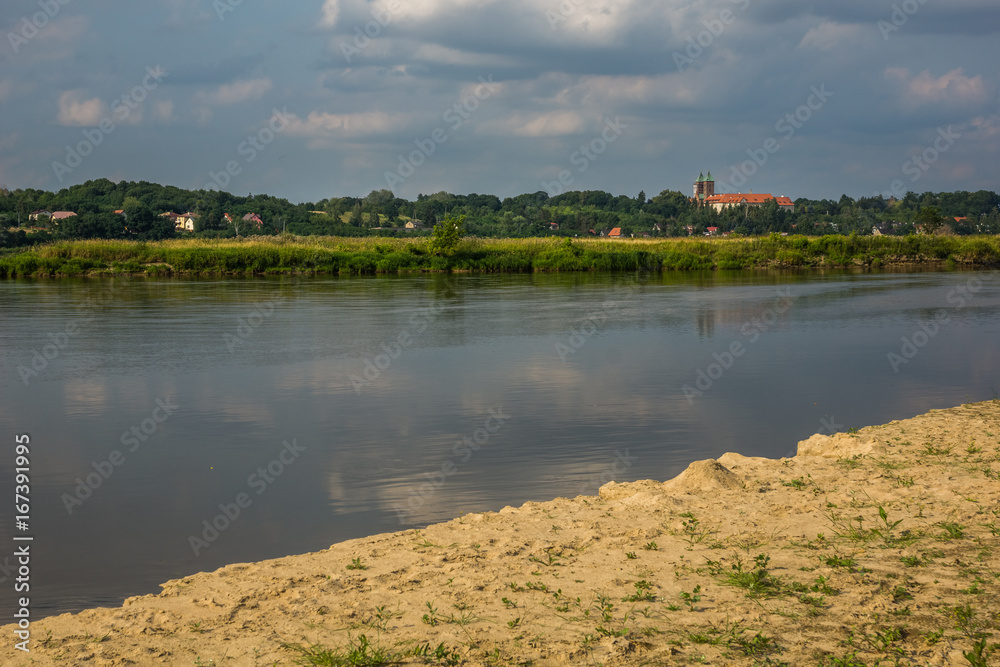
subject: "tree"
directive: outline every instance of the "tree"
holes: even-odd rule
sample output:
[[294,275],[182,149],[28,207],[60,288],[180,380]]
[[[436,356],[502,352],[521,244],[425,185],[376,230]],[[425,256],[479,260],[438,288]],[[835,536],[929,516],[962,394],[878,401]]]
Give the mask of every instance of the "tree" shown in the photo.
[[938,208],[933,206],[926,206],[921,208],[916,217],[916,222],[921,225],[927,234],[934,234],[943,224],[943,219]]
[[444,256],[450,256],[454,251],[464,232],[465,216],[463,215],[456,218],[448,216],[440,223],[434,226],[431,240],[429,244],[429,251],[433,254]]
[[130,197],[125,199],[124,213],[128,230],[140,240],[158,240],[173,237],[175,230],[174,225],[169,219],[156,215],[146,206],[134,198]]

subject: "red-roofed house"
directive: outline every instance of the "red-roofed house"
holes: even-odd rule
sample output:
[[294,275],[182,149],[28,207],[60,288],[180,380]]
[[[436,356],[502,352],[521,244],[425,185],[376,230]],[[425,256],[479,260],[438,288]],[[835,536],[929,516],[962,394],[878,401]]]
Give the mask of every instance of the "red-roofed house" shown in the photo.
[[63,220],[72,217],[76,217],[77,215],[75,212],[63,211],[52,212],[51,219],[54,221]]
[[711,226],[713,227],[708,227],[707,226],[705,235],[712,236],[714,236],[718,234],[719,228],[715,226]]
[[710,205],[718,212],[731,206],[760,206],[773,199],[777,201],[780,209],[794,211],[795,205],[788,197],[775,197],[770,194],[739,193],[735,194],[714,194],[715,182],[710,172],[707,177],[700,175],[694,186],[694,195],[691,200],[694,204],[703,205]]
[[616,227],[609,232],[608,237],[614,239],[620,239],[625,238],[622,232],[621,228]]
[[242,217],[243,221],[248,222],[254,225],[259,229],[263,227],[263,221],[260,216],[255,213],[249,213]]
[[720,194],[707,197],[704,201],[718,212],[726,208],[733,206],[748,206],[759,207],[772,200],[776,200],[780,209],[794,211],[795,205],[788,197],[776,197],[770,194],[736,193],[738,194]]

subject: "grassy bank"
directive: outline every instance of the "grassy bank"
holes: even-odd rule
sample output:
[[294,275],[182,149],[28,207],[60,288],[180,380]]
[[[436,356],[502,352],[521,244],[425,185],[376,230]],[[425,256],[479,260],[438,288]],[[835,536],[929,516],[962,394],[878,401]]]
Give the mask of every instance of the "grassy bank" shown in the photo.
[[684,270],[863,266],[873,268],[896,264],[991,266],[1000,265],[1000,238],[987,236],[946,237],[916,236],[900,237],[834,236],[815,237],[774,235],[760,238],[716,239],[680,239],[612,241],[593,239],[464,239],[450,256],[430,255],[426,239],[408,239],[317,237],[259,237],[237,240],[185,239],[149,243],[107,240],[63,241],[0,256],[0,278],[91,275],[114,273],[161,275],[210,275],[302,272],[364,274],[429,271],[460,271],[483,272]]

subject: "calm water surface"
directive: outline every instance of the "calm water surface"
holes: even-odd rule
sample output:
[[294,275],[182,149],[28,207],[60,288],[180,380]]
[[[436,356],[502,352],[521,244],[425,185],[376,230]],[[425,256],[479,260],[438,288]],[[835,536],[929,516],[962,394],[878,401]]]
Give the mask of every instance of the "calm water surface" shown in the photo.
[[[692,275],[553,275],[231,279],[0,281],[0,433],[6,445],[0,459],[0,566],[12,564],[13,435],[29,432],[32,443],[32,603],[37,615],[119,603],[127,596],[154,592],[168,579],[229,564],[318,550],[345,539],[424,525],[468,513],[595,491],[604,480],[670,479],[692,461],[731,452],[780,458],[809,435],[910,417],[927,410],[992,398],[999,389],[1000,282],[993,273],[775,274],[717,273]],[[0,587],[0,607],[11,609],[14,588],[9,578]],[[206,520],[225,529],[206,532]]]

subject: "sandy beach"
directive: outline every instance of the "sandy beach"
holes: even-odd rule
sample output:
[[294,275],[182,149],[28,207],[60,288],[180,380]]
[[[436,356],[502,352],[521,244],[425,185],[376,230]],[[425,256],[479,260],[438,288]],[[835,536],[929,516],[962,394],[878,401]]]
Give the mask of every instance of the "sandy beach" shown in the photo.
[[817,435],[799,443],[796,457],[774,460],[730,454],[695,463],[673,480],[605,484],[597,496],[566,498],[460,517],[422,530],[383,534],[336,544],[324,551],[256,563],[236,564],[164,583],[161,594],[129,598],[121,608],[97,609],[38,620],[31,625],[30,654],[14,649],[16,625],[5,625],[0,663],[7,665],[380,665],[876,665],[1000,665],[1000,400],[946,409],[834,436]]

